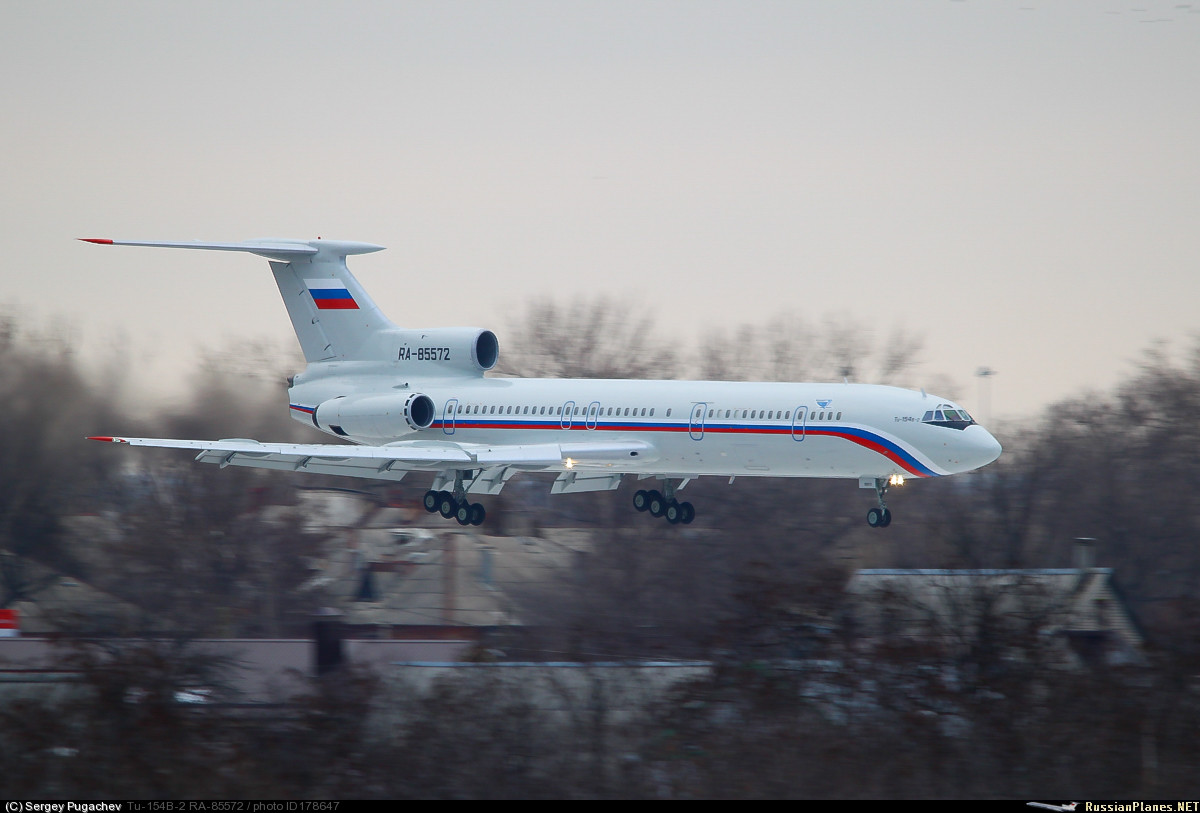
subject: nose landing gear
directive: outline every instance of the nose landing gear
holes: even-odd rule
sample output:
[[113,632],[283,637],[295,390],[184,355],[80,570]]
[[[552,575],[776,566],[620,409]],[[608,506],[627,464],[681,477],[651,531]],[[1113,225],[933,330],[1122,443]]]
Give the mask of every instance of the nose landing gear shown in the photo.
[[873,528],[886,528],[891,524],[892,518],[891,511],[886,507],[885,495],[889,485],[889,479],[875,478],[874,485],[879,505],[879,507],[870,509],[867,515],[867,524]]

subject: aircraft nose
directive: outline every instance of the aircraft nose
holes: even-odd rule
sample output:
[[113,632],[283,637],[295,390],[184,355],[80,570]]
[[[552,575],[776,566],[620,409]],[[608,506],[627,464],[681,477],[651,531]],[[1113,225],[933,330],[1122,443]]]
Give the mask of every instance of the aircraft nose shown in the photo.
[[985,429],[977,424],[967,427],[964,431],[964,447],[961,462],[971,469],[985,466],[995,461],[1002,452],[1002,445]]

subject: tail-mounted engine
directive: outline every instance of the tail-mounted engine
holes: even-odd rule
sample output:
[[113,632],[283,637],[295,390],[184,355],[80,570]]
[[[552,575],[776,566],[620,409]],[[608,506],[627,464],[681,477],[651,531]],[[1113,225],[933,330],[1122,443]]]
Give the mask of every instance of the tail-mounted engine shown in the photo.
[[476,328],[443,328],[424,330],[402,329],[388,332],[388,338],[395,342],[393,359],[418,374],[424,372],[434,374],[451,372],[482,373],[493,368],[498,361],[498,340],[492,331]]
[[390,393],[378,395],[344,396],[331,399],[320,404],[312,415],[313,423],[319,428],[344,437],[366,442],[388,442],[413,432],[431,427],[435,421],[436,407],[431,397],[420,393]]

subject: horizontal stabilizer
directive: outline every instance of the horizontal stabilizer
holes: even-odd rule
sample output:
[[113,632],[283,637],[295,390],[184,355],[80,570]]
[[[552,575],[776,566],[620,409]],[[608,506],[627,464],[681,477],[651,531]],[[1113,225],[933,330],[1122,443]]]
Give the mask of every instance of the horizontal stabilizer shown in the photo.
[[155,241],[123,241],[104,238],[78,238],[85,242],[103,245],[154,247],[247,252],[270,259],[285,261],[316,255],[321,251],[338,256],[362,254],[383,250],[383,246],[360,242],[323,240],[319,239],[311,241],[272,239],[252,240],[239,242]]

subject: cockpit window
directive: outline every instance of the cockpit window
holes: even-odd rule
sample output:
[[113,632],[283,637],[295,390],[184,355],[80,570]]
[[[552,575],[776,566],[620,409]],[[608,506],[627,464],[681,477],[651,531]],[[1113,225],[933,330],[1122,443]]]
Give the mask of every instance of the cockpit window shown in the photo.
[[938,426],[961,430],[975,423],[969,414],[965,411],[947,404],[940,404],[936,409],[925,412],[922,422]]

